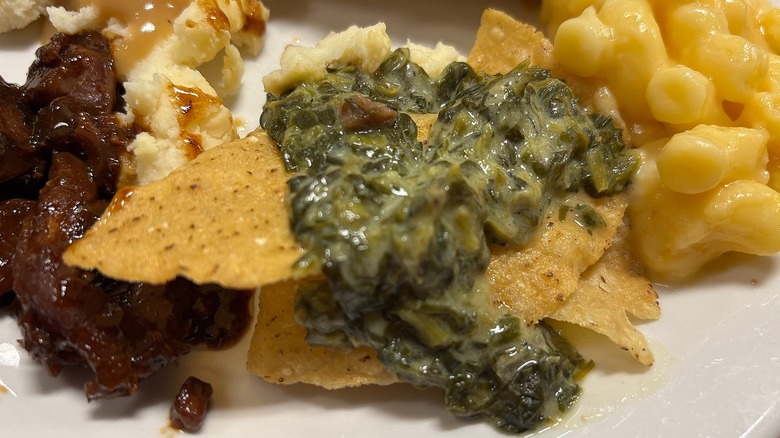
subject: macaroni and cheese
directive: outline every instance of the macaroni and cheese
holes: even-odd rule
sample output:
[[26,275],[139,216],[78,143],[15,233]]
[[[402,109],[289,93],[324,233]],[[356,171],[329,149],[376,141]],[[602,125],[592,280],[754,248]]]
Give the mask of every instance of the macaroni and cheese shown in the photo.
[[763,0],[702,0],[698,1],[624,0],[544,0],[541,14],[553,39],[558,63],[568,71],[597,83],[604,95],[614,96],[633,144],[642,147],[645,162],[636,183],[629,212],[638,255],[657,277],[684,278],[723,252],[735,251],[763,255],[780,251],[780,132],[780,10]]

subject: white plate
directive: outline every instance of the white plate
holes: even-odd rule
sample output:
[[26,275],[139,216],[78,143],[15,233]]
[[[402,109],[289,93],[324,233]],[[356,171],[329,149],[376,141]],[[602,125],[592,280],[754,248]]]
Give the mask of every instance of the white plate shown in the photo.
[[[733,256],[717,265],[696,286],[660,288],[662,316],[659,321],[640,325],[657,355],[657,365],[646,371],[609,345],[589,342],[580,351],[597,356],[597,369],[586,378],[582,400],[565,421],[536,434],[540,437],[581,436],[684,437],[705,436],[777,438],[780,432],[780,259]],[[244,370],[246,343],[222,352],[198,351],[183,359],[179,367],[167,369],[143,384],[136,397],[87,403],[81,387],[88,375],[82,370],[70,370],[53,379],[18,346],[19,331],[13,318],[0,315],[0,390],[0,434],[4,437],[103,437],[172,436],[177,433],[167,427],[167,412],[180,383],[191,373],[211,382],[215,388],[214,404],[201,434],[208,436],[327,437],[385,437],[414,436],[441,437],[502,436],[486,425],[454,418],[444,410],[441,395],[435,391],[419,391],[405,385],[360,388],[333,392],[306,386],[284,387],[266,384]],[[482,7],[490,4],[518,16],[523,16],[522,1],[474,1],[424,2],[420,1],[366,2],[348,0],[266,1],[272,12],[265,49],[257,59],[249,60],[241,96],[230,103],[251,129],[255,127],[264,98],[259,77],[276,67],[284,45],[295,42],[311,45],[331,30],[385,21],[394,40],[402,42],[408,38],[431,45],[442,39],[466,53],[472,43]],[[37,40],[37,30],[31,29],[0,36],[0,72],[9,82],[22,82]]]

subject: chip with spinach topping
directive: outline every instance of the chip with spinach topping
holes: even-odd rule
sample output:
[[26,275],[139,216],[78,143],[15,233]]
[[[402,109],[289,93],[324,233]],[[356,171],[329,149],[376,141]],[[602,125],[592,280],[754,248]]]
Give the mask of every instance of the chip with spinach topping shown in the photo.
[[[319,267],[325,279],[309,282],[297,292],[296,319],[307,328],[309,343],[346,348],[365,345],[375,348],[382,363],[400,378],[419,386],[443,388],[448,408],[459,416],[478,416],[508,432],[521,432],[557,416],[574,402],[580,390],[575,378],[587,369],[587,362],[553,330],[543,323],[531,326],[491,304],[484,275],[492,243],[523,244],[530,242],[552,200],[582,189],[596,198],[624,191],[638,163],[625,149],[619,132],[606,117],[585,113],[568,87],[543,69],[522,64],[506,75],[480,74],[464,63],[452,63],[439,78],[431,78],[399,48],[371,75],[352,66],[332,67],[324,79],[303,84],[281,96],[269,96],[260,124],[278,143],[288,170],[296,173],[289,183],[292,232],[308,253],[298,262],[301,268]],[[417,128],[408,113],[439,113],[426,143],[417,142]],[[588,214],[584,226],[599,225],[592,209],[577,207]]]

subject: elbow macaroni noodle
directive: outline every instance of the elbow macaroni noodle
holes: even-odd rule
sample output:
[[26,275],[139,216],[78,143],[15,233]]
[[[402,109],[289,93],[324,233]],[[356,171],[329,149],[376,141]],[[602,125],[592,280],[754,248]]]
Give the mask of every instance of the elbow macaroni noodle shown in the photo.
[[780,10],[761,0],[542,0],[542,18],[554,40],[557,62],[567,71],[589,79],[612,95],[618,103],[619,113],[634,144],[641,147],[646,160],[635,182],[629,214],[638,255],[653,274],[668,278],[686,278],[710,260],[729,250],[764,255],[780,252],[780,72]]

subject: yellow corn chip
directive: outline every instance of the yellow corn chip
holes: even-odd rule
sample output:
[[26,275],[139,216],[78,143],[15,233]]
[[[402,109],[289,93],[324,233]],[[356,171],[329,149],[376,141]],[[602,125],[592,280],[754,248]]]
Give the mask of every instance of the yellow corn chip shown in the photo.
[[627,241],[628,228],[624,226],[619,231],[613,244],[600,260],[583,274],[576,292],[560,307],[549,316],[550,318],[579,325],[606,336],[621,348],[630,352],[641,363],[648,366],[653,364],[653,356],[644,337],[633,325],[626,314],[630,314],[641,319],[657,319],[660,315],[658,296],[650,282],[643,276],[641,268],[630,252]]
[[330,389],[368,384],[390,384],[397,381],[396,377],[386,369],[377,358],[374,349],[365,347],[352,350],[343,350],[321,347],[311,346],[305,341],[306,329],[294,322],[294,302],[298,283],[294,281],[286,281],[261,288],[257,321],[248,356],[248,370],[270,382],[287,384],[298,383],[310,383]]
[[467,60],[468,64],[477,70],[493,74],[506,73],[515,67],[521,62],[528,61],[533,65],[549,69],[554,66],[553,46],[543,35],[532,26],[520,22],[500,11],[488,9],[482,15],[475,42]]
[[[599,206],[600,200],[595,207],[608,223],[608,233],[601,233],[590,241],[594,248],[587,248],[587,237],[577,233],[570,223],[559,223],[545,229],[539,242],[521,253],[500,249],[495,252],[489,270],[495,302],[506,305],[529,321],[536,321],[552,314],[554,318],[578,324],[605,335],[622,348],[628,350],[643,364],[652,365],[653,358],[645,339],[626,316],[626,312],[642,319],[656,319],[660,314],[656,293],[649,281],[645,279],[627,249],[626,236],[622,234],[616,238],[617,247],[602,258],[579,279],[579,273],[594,262],[593,257],[609,247],[616,227],[621,224],[626,200],[622,195],[609,201],[613,206]],[[584,105],[617,116],[617,110],[603,99],[597,99],[599,92],[594,84],[568,74],[555,63],[552,45],[543,35],[531,26],[519,22],[499,11],[486,10],[483,14],[475,43],[467,61],[476,69],[492,73],[506,73],[525,60],[551,70],[554,76],[565,80]],[[622,121],[616,116],[614,122],[621,127]]]
[[[564,221],[559,219],[559,209],[554,206],[545,219],[541,236],[532,244],[524,248],[492,247],[492,256],[487,271],[494,302],[507,307],[530,323],[535,323],[551,314],[575,292],[582,272],[598,260],[610,246],[618,227],[622,224],[627,198],[624,194],[594,200],[580,194],[582,201],[592,206],[604,219],[606,226],[590,229],[577,223],[570,213]],[[575,197],[566,204],[576,205],[579,199]]]
[[144,186],[135,187],[116,196],[102,218],[81,240],[73,244],[65,254],[65,262],[87,269],[95,269],[112,278],[153,283],[164,283],[178,276],[186,277],[198,283],[216,283],[231,288],[253,288],[293,277],[293,264],[303,253],[291,233],[284,200],[288,175],[274,142],[264,133],[256,132],[245,138],[205,152],[164,179]]
[[[477,70],[493,74],[509,72],[521,62],[528,61],[532,64],[551,70],[553,76],[564,80],[586,107],[593,107],[599,89],[592,83],[570,74],[558,66],[554,58],[554,51],[551,42],[533,26],[518,21],[503,12],[487,8],[482,15],[475,43],[468,57],[468,63]],[[611,102],[604,102],[598,111],[617,115],[616,108],[610,106]]]

